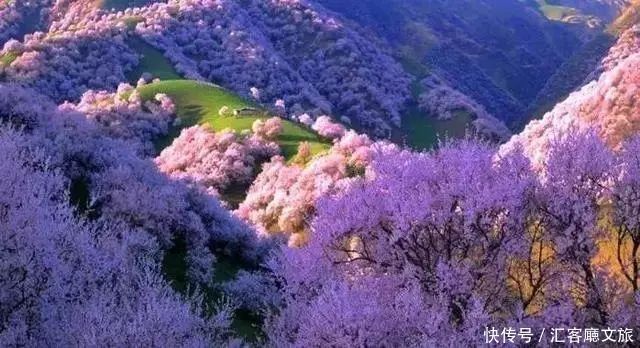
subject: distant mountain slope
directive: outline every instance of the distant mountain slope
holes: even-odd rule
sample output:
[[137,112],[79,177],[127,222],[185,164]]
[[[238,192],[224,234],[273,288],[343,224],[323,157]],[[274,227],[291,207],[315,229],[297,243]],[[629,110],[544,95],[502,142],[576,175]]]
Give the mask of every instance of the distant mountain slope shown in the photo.
[[3,73],[6,80],[33,87],[59,101],[76,99],[88,88],[113,89],[138,69],[140,56],[130,44],[138,36],[163,53],[184,78],[214,82],[270,107],[279,103],[291,117],[307,113],[313,116],[329,114],[377,136],[388,136],[394,126],[400,126],[400,114],[409,95],[409,77],[389,54],[389,49],[383,42],[344,23],[322,7],[312,2],[254,0],[250,1],[188,0],[150,3],[146,6],[118,11],[100,10],[97,6],[122,8],[131,2],[82,0],[71,2],[60,2],[51,7],[54,20],[44,33],[27,36],[21,44],[14,43],[0,55],[6,60]]
[[327,7],[373,30],[386,39],[396,48],[396,55],[412,73],[422,76],[431,72],[449,81],[455,89],[467,95],[482,105],[493,115],[509,124],[516,124],[526,113],[526,109],[546,83],[548,78],[582,46],[583,42],[599,31],[582,24],[569,24],[545,18],[537,1],[490,0],[447,0],[407,1],[393,0],[382,2],[375,0],[348,2],[336,0],[318,0]]
[[556,16],[556,19],[571,23],[585,23],[591,26],[601,26],[615,19],[625,7],[629,5],[629,0],[534,0],[544,13],[550,17]]
[[[609,68],[607,62],[620,60],[618,56],[624,53],[619,51],[623,48],[627,51],[635,49],[633,44],[623,44],[622,41],[629,40],[629,35],[621,35],[636,23],[640,23],[640,1],[594,0],[590,3],[598,3],[593,5],[610,6],[610,11],[618,14],[606,29],[589,40],[564,63],[557,70],[549,79],[543,88],[529,106],[526,116],[515,130],[523,128],[530,120],[540,118],[543,114],[552,109],[554,105],[565,98],[574,90],[597,78],[602,73]],[[617,49],[608,51],[619,38]],[[562,3],[574,3],[569,0]]]
[[509,149],[517,144],[522,145],[527,153],[537,164],[541,164],[545,157],[551,140],[572,130],[592,130],[596,132],[613,148],[618,147],[623,140],[640,131],[640,26],[636,26],[625,31],[608,55],[602,62],[601,66],[602,74],[595,80],[573,93],[564,101],[558,104],[540,120],[532,121],[521,134],[515,136],[504,146]]
[[18,38],[26,34],[42,28],[42,24],[48,20],[49,13],[48,8],[52,5],[53,0],[34,0],[30,1],[14,0],[2,0],[0,3],[0,45],[6,41],[13,38]]
[[556,104],[577,88],[583,85],[589,81],[610,48],[615,43],[616,39],[613,35],[604,32],[597,35],[587,42],[556,70],[552,76],[548,79],[544,86],[538,93],[536,97],[529,105],[524,116],[518,124],[513,125],[514,129],[521,130],[529,121],[539,118]]
[[[306,113],[314,117],[325,114],[375,136],[401,138],[407,134],[402,118],[413,125],[416,121],[462,117],[465,121],[448,134],[463,133],[469,123],[500,137],[508,133],[504,125],[516,128],[527,120],[526,115],[549,109],[556,101],[581,84],[613,41],[589,20],[576,22],[571,16],[595,17],[606,24],[626,1],[589,0],[580,4],[569,1],[461,0],[376,0],[348,1],[327,0],[307,1],[269,0],[119,0],[29,1],[31,11],[39,10],[37,23],[21,27],[25,33],[42,30],[23,37],[9,18],[26,18],[15,0],[9,0],[0,11],[0,27],[8,27],[0,41],[16,38],[0,54],[0,79],[35,88],[58,101],[77,100],[86,89],[114,90],[120,82],[136,80],[149,67],[162,60],[162,70],[187,79],[213,82],[272,109],[283,109],[292,119]],[[548,11],[566,11],[560,20],[550,20]],[[622,29],[635,12],[627,12],[617,24]]]
[[610,26],[610,31],[616,34],[620,34],[634,25],[640,22],[640,0],[630,0],[629,4],[620,15],[616,19]]

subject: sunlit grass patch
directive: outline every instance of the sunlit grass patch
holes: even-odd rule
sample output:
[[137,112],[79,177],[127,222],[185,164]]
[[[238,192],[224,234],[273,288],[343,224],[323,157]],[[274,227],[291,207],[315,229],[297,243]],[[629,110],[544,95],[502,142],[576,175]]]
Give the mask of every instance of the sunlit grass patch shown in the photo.
[[[266,119],[270,116],[262,109],[250,102],[221,87],[208,83],[186,80],[168,80],[143,86],[138,89],[143,99],[152,99],[157,93],[164,93],[171,97],[176,105],[177,116],[181,118],[182,123],[180,127],[176,127],[164,138],[158,142],[158,149],[166,147],[178,136],[181,129],[188,126],[199,124],[208,124],[215,131],[230,129],[240,132],[251,129],[253,122],[258,119]],[[313,131],[303,126],[288,120],[283,120],[283,131],[277,139],[283,155],[288,161],[296,155],[299,143],[306,141],[310,144],[312,154],[317,154],[329,149],[330,145],[329,141],[320,137]],[[218,111],[225,106],[232,110],[251,107],[256,109],[255,115],[239,116],[229,115],[221,116]]]

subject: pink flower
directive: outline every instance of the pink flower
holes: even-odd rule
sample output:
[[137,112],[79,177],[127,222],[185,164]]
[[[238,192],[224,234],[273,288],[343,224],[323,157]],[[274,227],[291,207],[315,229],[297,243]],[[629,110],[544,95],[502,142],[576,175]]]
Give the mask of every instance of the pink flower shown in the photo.
[[282,133],[282,120],[278,117],[273,117],[264,121],[259,119],[255,121],[252,126],[252,130],[256,135],[264,138],[265,139],[274,139]]
[[321,136],[326,137],[332,139],[340,138],[345,132],[345,128],[341,125],[332,121],[330,117],[326,116],[321,116],[316,119],[314,124],[312,125],[312,129],[318,132]]

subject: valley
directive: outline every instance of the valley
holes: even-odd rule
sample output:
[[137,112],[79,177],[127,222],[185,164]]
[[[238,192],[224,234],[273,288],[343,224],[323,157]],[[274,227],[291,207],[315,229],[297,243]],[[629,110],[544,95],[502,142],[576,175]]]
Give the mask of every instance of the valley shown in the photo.
[[488,328],[526,325],[537,334],[550,327],[635,328],[640,318],[640,109],[640,1],[634,0],[98,0],[0,0],[0,239],[0,346],[340,347],[475,346],[489,337]]
[[[519,1],[522,7],[509,1],[488,2],[481,8],[463,8],[463,4],[455,1],[444,4],[437,1],[423,2],[400,2],[390,10],[374,1],[365,1],[354,4],[324,0],[326,6],[379,33],[397,50],[396,56],[410,74],[419,81],[432,73],[444,78],[451,87],[465,94],[483,106],[515,132],[533,118],[539,117],[570,92],[581,85],[616,39],[605,30],[621,10],[623,5],[599,3],[579,4],[569,1]],[[410,106],[404,117],[414,124],[416,110]],[[429,115],[422,112],[425,123],[430,124],[437,115]],[[483,31],[468,29],[486,26],[487,37],[483,37]],[[544,17],[539,19],[531,10],[539,11]],[[429,133],[434,127],[426,125],[425,132]],[[474,14],[468,18],[464,17],[466,12]],[[496,18],[489,24],[489,17]],[[454,130],[450,133],[461,133]],[[429,134],[424,136],[433,139]]]

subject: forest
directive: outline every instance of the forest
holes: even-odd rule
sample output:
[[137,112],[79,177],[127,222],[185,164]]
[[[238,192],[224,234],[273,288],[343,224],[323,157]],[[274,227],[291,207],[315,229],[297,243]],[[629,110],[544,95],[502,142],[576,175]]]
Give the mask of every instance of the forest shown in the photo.
[[640,17],[640,2],[633,0],[446,0],[364,0],[355,2],[326,0],[0,0],[0,347],[431,347],[608,345],[634,348],[640,338]]

